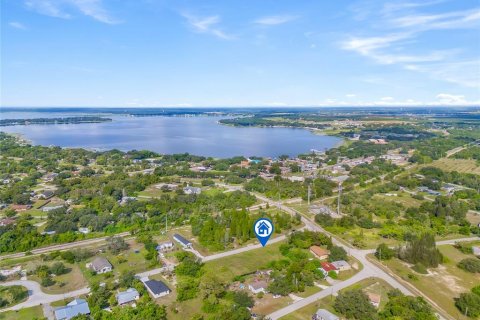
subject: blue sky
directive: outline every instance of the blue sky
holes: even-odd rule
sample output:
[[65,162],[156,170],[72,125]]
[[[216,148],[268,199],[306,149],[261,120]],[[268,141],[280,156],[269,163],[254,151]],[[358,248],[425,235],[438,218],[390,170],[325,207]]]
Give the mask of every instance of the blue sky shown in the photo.
[[335,1],[269,0],[214,1],[122,0],[2,0],[1,5],[1,106],[307,106],[380,105],[394,106],[450,104],[459,105],[480,104],[480,2],[476,0]]

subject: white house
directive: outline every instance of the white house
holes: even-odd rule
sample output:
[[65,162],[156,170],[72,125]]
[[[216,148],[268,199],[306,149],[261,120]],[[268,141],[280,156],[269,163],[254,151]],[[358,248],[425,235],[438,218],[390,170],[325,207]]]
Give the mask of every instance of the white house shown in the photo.
[[156,248],[157,251],[167,251],[173,249],[174,245],[173,242],[169,241],[165,242],[163,242],[158,244]]
[[100,274],[112,271],[112,266],[109,261],[105,258],[101,257],[97,257],[90,263],[86,263],[86,267],[94,271],[99,274]]
[[117,301],[118,305],[123,305],[136,303],[134,302],[139,299],[140,295],[138,291],[134,288],[130,288],[123,292],[119,292],[116,296]]
[[251,292],[255,294],[257,294],[261,292],[265,293],[267,292],[267,288],[268,286],[266,281],[260,280],[255,280],[255,281],[249,284],[248,287]]
[[335,261],[330,263],[334,266],[335,266],[336,269],[340,271],[346,271],[351,269],[351,267],[349,263],[343,260],[338,260],[340,261]]

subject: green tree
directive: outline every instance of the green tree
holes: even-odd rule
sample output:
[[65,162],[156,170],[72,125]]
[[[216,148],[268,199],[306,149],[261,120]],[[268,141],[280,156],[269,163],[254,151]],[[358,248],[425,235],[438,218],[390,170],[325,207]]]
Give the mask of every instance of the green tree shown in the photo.
[[380,260],[389,260],[394,257],[396,253],[394,249],[392,249],[385,244],[386,243],[383,243],[379,244],[375,252],[375,256]]
[[466,314],[468,317],[473,318],[480,316],[480,296],[473,293],[462,293],[459,298],[455,298],[455,304],[458,309],[463,313],[461,314]]
[[369,300],[367,296],[363,291],[359,290],[352,290],[340,293],[335,300],[334,305],[335,310],[345,316],[349,319],[366,320],[370,320],[377,319],[377,315],[376,310]]

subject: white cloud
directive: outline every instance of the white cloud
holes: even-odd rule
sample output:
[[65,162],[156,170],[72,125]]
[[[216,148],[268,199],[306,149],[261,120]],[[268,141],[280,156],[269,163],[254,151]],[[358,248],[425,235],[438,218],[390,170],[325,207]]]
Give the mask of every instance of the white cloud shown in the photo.
[[477,27],[480,20],[480,10],[476,9],[474,10],[470,10],[451,12],[440,14],[423,15],[421,14],[403,16],[389,20],[391,24],[397,27],[404,28],[417,28],[424,31],[435,29],[444,29],[467,28]]
[[9,26],[10,26],[17,29],[25,30],[27,29],[25,25],[19,22],[11,21],[13,22],[9,22]]
[[229,40],[233,39],[233,36],[227,34],[217,27],[220,21],[220,17],[218,15],[205,17],[198,17],[187,13],[183,13],[182,16],[187,19],[187,21],[194,31],[200,33],[204,33],[211,34],[217,37],[222,39]]
[[448,104],[459,105],[464,104],[466,103],[465,96],[463,95],[456,95],[444,93],[441,93],[436,96],[436,97],[439,102],[443,104]]
[[441,80],[456,84],[461,86],[475,88],[480,88],[480,60],[473,60],[469,61],[446,62],[417,65],[407,65],[406,69],[428,74],[433,79]]
[[417,55],[405,54],[397,52],[392,53],[385,50],[392,46],[400,44],[404,40],[412,38],[414,34],[408,33],[399,33],[395,34],[390,34],[379,37],[353,37],[346,41],[342,41],[340,45],[342,49],[347,50],[354,51],[362,55],[370,58],[381,64],[415,63],[422,62],[426,62],[441,61],[454,52],[453,50],[434,51],[423,55]]
[[102,0],[28,0],[24,3],[28,8],[41,14],[57,18],[68,19],[72,18],[70,11],[75,10],[100,22],[108,24],[115,24],[120,22],[110,17],[110,16],[103,6]]
[[283,24],[294,20],[298,18],[297,16],[285,15],[278,15],[274,16],[268,16],[260,18],[254,21],[254,23],[267,26],[270,26]]
[[385,97],[382,97],[380,100],[384,102],[387,102],[394,101],[394,98],[389,96]]
[[[434,5],[445,0],[433,0],[429,1],[392,2],[385,4],[372,20],[374,20],[376,30],[381,25],[388,33],[371,36],[352,36],[340,42],[340,48],[355,52],[370,59],[379,64],[398,65],[408,71],[424,73],[433,79],[454,83],[462,86],[480,88],[480,61],[458,62],[458,55],[468,56],[468,50],[464,48],[453,47],[445,49],[449,42],[445,42],[441,50],[428,50],[429,46],[424,44],[416,45],[425,38],[420,38],[424,33],[436,30],[455,29],[463,28],[477,30],[480,26],[480,9],[446,12],[435,14],[414,13],[414,9]],[[376,14],[371,9],[369,15]]]
[[346,94],[345,96],[348,98],[355,98],[356,96],[356,94]]

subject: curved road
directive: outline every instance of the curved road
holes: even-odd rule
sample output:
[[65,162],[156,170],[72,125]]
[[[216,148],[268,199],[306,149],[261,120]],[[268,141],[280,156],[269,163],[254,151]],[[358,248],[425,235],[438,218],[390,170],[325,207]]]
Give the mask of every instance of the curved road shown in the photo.
[[72,298],[81,295],[89,293],[90,289],[86,287],[81,289],[65,293],[66,294],[47,294],[42,291],[39,283],[34,281],[28,280],[18,280],[16,281],[11,281],[3,283],[0,283],[0,285],[5,286],[9,286],[18,285],[26,287],[28,291],[29,295],[27,301],[18,304],[8,308],[2,309],[0,311],[1,312],[26,308],[57,301],[67,298]]

